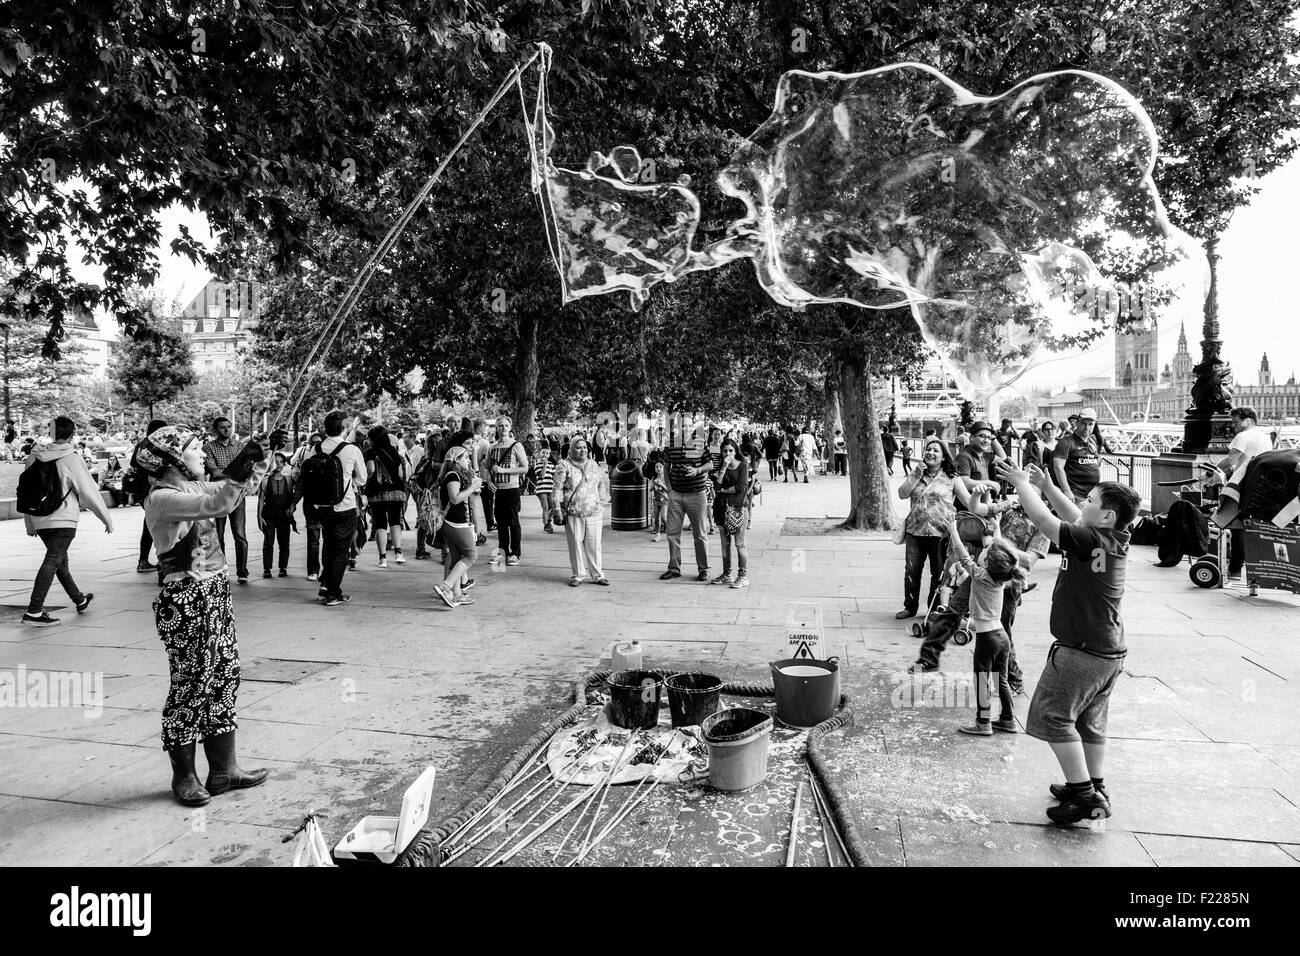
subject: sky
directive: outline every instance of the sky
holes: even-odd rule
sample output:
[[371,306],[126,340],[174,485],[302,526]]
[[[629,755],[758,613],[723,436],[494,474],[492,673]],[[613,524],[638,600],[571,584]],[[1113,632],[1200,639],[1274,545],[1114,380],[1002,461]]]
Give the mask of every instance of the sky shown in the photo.
[[[1300,159],[1297,155],[1289,164],[1258,180],[1259,192],[1249,206],[1238,209],[1220,243],[1219,294],[1223,356],[1231,365],[1238,384],[1256,384],[1260,358],[1267,350],[1275,378],[1284,382],[1293,371],[1300,377]],[[163,214],[159,278],[155,287],[165,301],[177,296],[183,306],[203,288],[209,273],[170,252],[168,246],[184,223],[196,237],[212,242],[205,217],[177,205]],[[1087,378],[1113,376],[1114,336],[1108,336],[1083,355],[1059,359],[1030,370],[1009,390],[1011,394],[1032,388],[1063,389]],[[1174,314],[1160,321],[1160,367],[1171,361],[1177,345],[1179,316]],[[1189,346],[1195,360],[1200,358],[1200,304],[1188,301],[1178,310],[1186,320]],[[82,266],[77,271],[82,278],[98,279],[97,270]],[[558,277],[554,283],[557,308],[561,302]],[[749,268],[744,264],[734,264],[729,268]]]

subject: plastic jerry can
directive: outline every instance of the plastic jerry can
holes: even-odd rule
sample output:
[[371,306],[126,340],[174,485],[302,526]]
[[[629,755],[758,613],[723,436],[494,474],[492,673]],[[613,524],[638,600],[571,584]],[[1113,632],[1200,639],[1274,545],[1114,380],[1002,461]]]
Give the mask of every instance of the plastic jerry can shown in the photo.
[[639,641],[634,641],[629,642],[615,643],[612,648],[611,655],[611,669],[616,672],[623,670],[642,670],[643,653]]

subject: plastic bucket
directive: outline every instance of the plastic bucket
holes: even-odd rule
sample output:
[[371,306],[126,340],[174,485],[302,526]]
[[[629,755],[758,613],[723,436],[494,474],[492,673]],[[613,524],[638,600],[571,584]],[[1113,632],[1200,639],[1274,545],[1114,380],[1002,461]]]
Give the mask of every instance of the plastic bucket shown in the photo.
[[720,707],[720,694],[723,683],[720,677],[705,673],[687,673],[670,676],[666,681],[671,719],[673,727],[700,725],[709,716],[717,712]]
[[770,663],[776,698],[777,718],[784,725],[799,729],[810,728],[830,718],[834,713],[839,697],[839,679],[837,659],[826,660],[804,659],[787,659]]
[[657,726],[659,705],[664,686],[663,678],[651,671],[639,670],[622,670],[611,675],[607,682],[610,690],[609,719],[612,724],[625,729],[649,730]]
[[734,708],[718,712],[706,718],[702,724],[703,736],[709,751],[710,769],[709,784],[716,789],[724,791],[742,791],[758,785],[766,778],[768,751],[773,723],[771,717],[764,712],[745,708]]

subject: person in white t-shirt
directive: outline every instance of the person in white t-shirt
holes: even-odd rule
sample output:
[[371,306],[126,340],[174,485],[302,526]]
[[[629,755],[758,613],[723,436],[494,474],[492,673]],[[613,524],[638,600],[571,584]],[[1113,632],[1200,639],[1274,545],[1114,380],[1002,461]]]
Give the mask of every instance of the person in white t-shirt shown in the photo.
[[[1258,426],[1256,410],[1248,406],[1241,406],[1231,410],[1230,414],[1236,434],[1229,446],[1229,455],[1217,463],[1216,467],[1226,481],[1240,483],[1251,460],[1258,455],[1273,449],[1273,442],[1268,432]],[[1244,534],[1234,532],[1232,536],[1228,572],[1229,576],[1240,575],[1244,564]]]

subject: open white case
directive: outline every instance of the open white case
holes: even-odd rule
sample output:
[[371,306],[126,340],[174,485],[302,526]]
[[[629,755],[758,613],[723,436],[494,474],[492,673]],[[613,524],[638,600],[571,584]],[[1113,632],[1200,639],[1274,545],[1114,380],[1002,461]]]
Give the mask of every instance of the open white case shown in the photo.
[[366,816],[336,844],[332,854],[335,859],[391,864],[416,836],[427,821],[436,772],[435,767],[429,766],[405,792],[399,816]]

